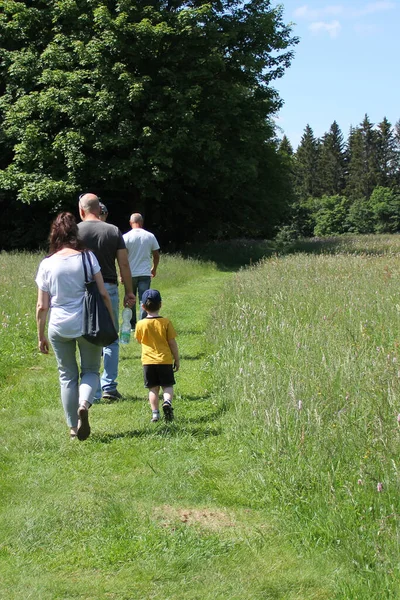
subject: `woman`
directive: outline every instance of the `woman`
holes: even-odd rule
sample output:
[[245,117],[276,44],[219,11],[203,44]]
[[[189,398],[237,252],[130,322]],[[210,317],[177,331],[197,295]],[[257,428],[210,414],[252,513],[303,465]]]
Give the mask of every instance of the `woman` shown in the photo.
[[[61,212],[52,223],[49,237],[50,247],[50,255],[41,262],[37,273],[38,297],[36,315],[40,353],[49,353],[49,339],[54,351],[58,366],[61,391],[61,398],[70,432],[71,439],[77,438],[83,442],[90,434],[88,412],[99,384],[99,374],[102,348],[90,343],[82,337],[83,305],[85,290],[85,282],[82,258],[83,247],[78,237],[78,229],[74,216],[67,212]],[[94,279],[111,315],[113,314],[110,299],[106,289],[97,259],[92,252],[88,252],[93,267]],[[47,340],[45,332],[46,319],[50,309]],[[76,356],[76,345],[78,345],[80,356],[80,365],[78,366]],[[79,383],[79,372],[82,378]]]

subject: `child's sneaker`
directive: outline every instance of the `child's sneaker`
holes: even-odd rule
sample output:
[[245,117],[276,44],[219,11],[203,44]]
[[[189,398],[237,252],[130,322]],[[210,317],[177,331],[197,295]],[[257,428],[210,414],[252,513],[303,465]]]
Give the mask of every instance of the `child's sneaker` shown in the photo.
[[168,400],[164,401],[164,402],[162,406],[164,415],[166,421],[172,421],[174,418],[173,413],[173,409],[171,404]]
[[151,421],[152,423],[157,422],[160,420],[160,415],[159,411],[154,411],[153,414]]

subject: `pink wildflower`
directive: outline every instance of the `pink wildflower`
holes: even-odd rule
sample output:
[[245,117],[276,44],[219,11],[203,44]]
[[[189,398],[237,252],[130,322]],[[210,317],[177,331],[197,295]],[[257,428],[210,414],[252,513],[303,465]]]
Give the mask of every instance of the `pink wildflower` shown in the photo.
[[382,492],[383,488],[383,484],[380,482],[378,482],[377,486],[377,490],[378,492]]

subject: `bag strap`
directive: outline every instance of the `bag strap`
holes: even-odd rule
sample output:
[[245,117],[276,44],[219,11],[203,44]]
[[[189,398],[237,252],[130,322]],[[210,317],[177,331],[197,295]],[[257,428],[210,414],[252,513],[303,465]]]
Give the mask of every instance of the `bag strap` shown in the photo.
[[86,284],[90,283],[88,276],[87,268],[86,263],[88,261],[91,268],[92,281],[94,278],[93,267],[92,263],[90,259],[90,256],[87,251],[83,251],[82,254],[82,259],[83,267],[84,271],[85,283]]

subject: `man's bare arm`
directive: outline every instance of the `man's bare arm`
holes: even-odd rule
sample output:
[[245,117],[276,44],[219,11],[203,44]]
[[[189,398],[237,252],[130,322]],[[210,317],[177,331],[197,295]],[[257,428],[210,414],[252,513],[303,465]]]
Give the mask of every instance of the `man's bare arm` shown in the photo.
[[135,296],[132,289],[132,279],[131,272],[128,259],[128,254],[126,249],[121,249],[117,251],[117,260],[121,277],[125,290],[124,302],[124,306],[128,306],[130,307],[134,305],[136,300]]
[[156,276],[157,269],[159,262],[160,258],[160,254],[158,250],[154,250],[153,252],[152,250],[153,261],[153,265],[151,271],[151,276],[154,277]]

